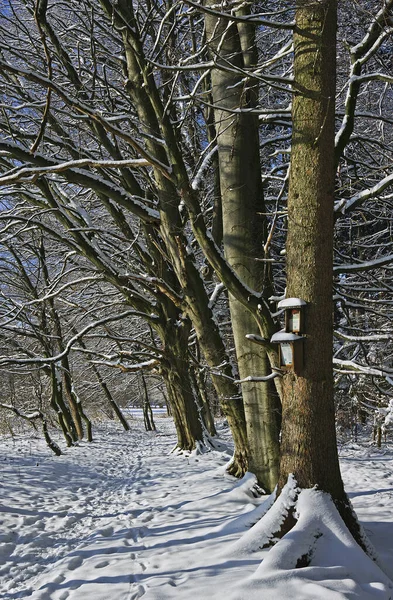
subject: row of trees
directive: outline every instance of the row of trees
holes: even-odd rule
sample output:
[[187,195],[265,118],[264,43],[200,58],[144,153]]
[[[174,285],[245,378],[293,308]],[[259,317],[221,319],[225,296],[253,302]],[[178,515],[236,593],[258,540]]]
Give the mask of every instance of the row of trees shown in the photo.
[[[234,435],[235,451],[230,471],[238,476],[251,469],[266,492],[282,486],[293,472],[302,488],[317,485],[331,494],[349,526],[356,532],[341,481],[335,444],[332,360],[340,376],[340,391],[348,388],[355,372],[369,375],[379,396],[391,394],[391,277],[391,148],[392,140],[390,64],[393,1],[358,3],[340,1],[339,14],[334,0],[238,3],[218,7],[215,2],[134,3],[129,0],[61,3],[23,0],[1,5],[3,48],[0,56],[1,116],[0,165],[3,281],[0,328],[5,350],[0,361],[3,370],[38,369],[52,381],[51,402],[70,441],[83,435],[83,423],[89,423],[71,376],[81,358],[87,359],[107,399],[111,395],[101,370],[152,371],[163,379],[176,427],[179,448],[191,450],[214,431],[208,400],[213,391]],[[308,301],[304,372],[282,374],[271,335],[280,328],[274,301],[283,295]],[[333,356],[333,313],[338,327]]]

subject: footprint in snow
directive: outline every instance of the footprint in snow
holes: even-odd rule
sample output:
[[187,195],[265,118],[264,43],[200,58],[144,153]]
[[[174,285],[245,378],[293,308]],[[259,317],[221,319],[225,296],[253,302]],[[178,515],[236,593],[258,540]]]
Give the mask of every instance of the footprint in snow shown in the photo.
[[36,523],[38,520],[38,516],[34,515],[34,516],[23,517],[22,520],[22,525],[30,525]]
[[140,585],[138,585],[137,589],[132,592],[129,598],[129,600],[136,600],[142,597],[146,592],[144,586]]
[[74,556],[76,557],[71,558],[67,566],[69,570],[74,570],[78,568],[83,563],[83,559],[79,556]]
[[78,519],[74,516],[65,516],[62,524],[64,528],[70,527],[72,525],[77,522],[78,522]]
[[65,504],[63,505],[59,505],[56,510],[57,510],[58,513],[62,513],[63,512],[67,513],[72,507],[72,505]]
[[155,516],[154,513],[145,512],[140,515],[139,520],[143,523],[151,521],[154,517]]
[[171,494],[168,492],[164,492],[160,494],[157,497],[158,499],[165,498],[169,495]]
[[16,546],[14,543],[10,542],[6,543],[2,543],[0,546],[0,555],[7,556],[5,555],[9,556],[13,553],[16,547]]
[[143,527],[136,529],[137,535],[137,539],[138,541],[146,536],[147,528]]
[[102,561],[96,564],[94,568],[96,569],[100,569],[104,568],[109,565],[109,561],[105,560]]
[[97,531],[97,535],[100,535],[104,537],[109,537],[113,535],[114,530],[112,526],[108,526],[108,527],[101,529]]

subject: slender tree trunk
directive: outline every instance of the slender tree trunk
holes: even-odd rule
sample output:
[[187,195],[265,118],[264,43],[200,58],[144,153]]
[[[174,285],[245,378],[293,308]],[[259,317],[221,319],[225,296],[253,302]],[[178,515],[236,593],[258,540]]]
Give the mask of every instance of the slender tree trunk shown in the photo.
[[63,454],[60,448],[57,444],[57,443],[53,441],[49,433],[46,419],[42,416],[42,427],[44,438],[49,448],[53,451],[56,456],[59,456]]
[[116,415],[123,427],[125,431],[129,431],[130,427],[120,408],[110,392],[106,383],[103,379],[100,373],[97,370],[96,376],[105,395],[107,399],[110,406]]
[[69,365],[67,360],[67,367],[68,369],[65,373],[65,381],[68,379],[69,393],[72,399],[72,403],[76,408],[81,423],[84,422],[86,426],[87,440],[89,442],[93,442],[92,425],[91,421],[87,415],[84,411],[83,406],[81,400],[78,396],[72,383],[72,378],[71,373],[69,370]]
[[294,474],[300,488],[311,488],[315,486],[331,495],[342,516],[354,535],[358,537],[358,526],[348,505],[340,473],[336,441],[333,389],[332,351],[333,345],[333,316],[332,293],[333,271],[333,212],[335,179],[334,150],[336,25],[336,0],[298,0],[296,15],[294,73],[296,85],[293,101],[293,129],[290,182],[288,202],[287,277],[287,295],[307,301],[304,349],[304,367],[301,373],[290,372],[284,376],[283,395],[283,420],[280,474],[280,488],[284,485],[290,473]]
[[[117,403],[112,396],[109,389],[100,372],[96,365],[92,363],[91,365],[90,365],[109,404],[112,410],[113,410],[123,427],[127,431],[131,429],[121,410]],[[84,344],[83,340],[79,340],[79,344],[82,348],[86,349],[86,345]]]
[[143,408],[144,422],[146,431],[156,431],[156,427],[154,421],[153,414],[150,403],[148,393],[146,382],[144,375],[142,370],[141,376],[143,391]]
[[[37,427],[35,423],[36,420],[40,420],[41,422],[44,438],[49,448],[58,456],[63,454],[61,450],[57,444],[52,440],[48,430],[47,422],[45,417],[41,410],[34,411],[33,415],[25,414],[18,409],[12,405],[0,404],[1,407],[11,411],[19,417],[29,422],[33,427],[35,431],[37,431]],[[11,427],[9,425],[10,432],[12,437],[15,437]]]
[[[68,356],[64,356],[61,361],[62,373],[63,387],[68,403],[73,422],[78,438],[82,439],[84,434],[81,415],[74,397],[72,393],[72,382]],[[64,350],[61,322],[53,298],[49,298],[48,303],[50,313],[53,320],[53,329],[59,352]],[[41,237],[39,248],[39,253],[44,279],[49,288],[50,280],[43,237]],[[56,375],[59,376],[59,368],[56,366]],[[63,402],[63,395],[61,391],[61,397]],[[45,321],[46,324],[46,316]]]
[[192,376],[195,383],[194,384],[197,391],[201,406],[202,410],[201,412],[203,419],[203,421],[209,435],[214,436],[217,434],[215,427],[214,420],[209,402],[208,396],[206,391],[206,387],[204,379],[198,367],[194,367],[192,370]]
[[[220,68],[212,70],[212,92],[217,136],[222,204],[224,252],[230,265],[245,284],[256,290],[263,290],[269,296],[270,282],[264,267],[266,263],[256,260],[264,258],[265,222],[263,215],[265,211],[260,172],[258,125],[257,117],[247,112],[239,113],[239,108],[250,109],[255,105],[256,81],[242,81],[243,76],[225,68],[229,64],[242,69],[256,63],[254,29],[252,25],[229,23],[227,19],[218,19],[209,15],[205,18],[209,46]],[[271,493],[278,480],[280,404],[278,396],[271,383],[251,382],[242,385],[242,390],[250,455],[249,469],[255,473],[261,486]],[[246,338],[247,334],[261,334],[252,313],[230,294],[230,310],[239,372],[241,379],[254,375],[265,376],[272,371],[264,348]]]
[[52,391],[51,402],[51,406],[56,413],[61,428],[67,444],[67,446],[71,446],[78,438],[72,416],[68,408],[64,402],[62,388],[62,378],[57,366],[51,363],[51,385]]
[[[87,417],[84,414],[81,406],[79,406],[80,403],[73,391],[72,377],[68,358],[66,355],[62,360],[62,370],[64,389],[65,395],[68,401],[68,402],[77,433],[79,439],[83,439],[84,435],[82,420],[88,421]],[[63,349],[62,339],[59,345],[61,350]],[[91,435],[91,423],[90,425],[90,437]]]

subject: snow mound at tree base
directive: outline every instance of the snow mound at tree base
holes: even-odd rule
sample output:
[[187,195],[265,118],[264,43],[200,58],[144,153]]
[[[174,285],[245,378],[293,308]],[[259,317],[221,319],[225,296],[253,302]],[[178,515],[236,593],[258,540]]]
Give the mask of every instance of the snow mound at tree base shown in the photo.
[[[384,573],[378,564],[369,557],[354,540],[338,512],[330,496],[324,492],[312,488],[300,492],[295,504],[297,522],[293,528],[271,548],[258,568],[231,596],[231,600],[255,600],[260,598],[263,589],[263,600],[295,599],[300,600],[342,600],[351,598],[388,600],[393,598],[393,583]],[[272,530],[278,523],[277,514],[271,515],[270,511],[248,532],[243,536],[246,540],[246,544],[240,539],[233,549],[243,554],[246,547],[259,549],[266,539],[272,539]],[[278,498],[276,511],[289,506],[294,490],[291,480],[283,491],[284,497],[282,503]]]

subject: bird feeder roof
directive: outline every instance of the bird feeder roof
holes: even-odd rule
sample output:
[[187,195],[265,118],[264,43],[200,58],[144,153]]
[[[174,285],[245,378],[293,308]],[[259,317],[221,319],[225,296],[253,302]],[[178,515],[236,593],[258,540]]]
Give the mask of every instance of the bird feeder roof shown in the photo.
[[294,342],[303,339],[302,336],[296,335],[297,334],[291,332],[287,332],[283,329],[279,331],[275,333],[274,333],[271,339],[271,343],[275,343]]
[[298,308],[306,305],[308,303],[307,302],[299,298],[287,298],[285,299],[280,301],[277,306],[279,309],[294,308]]

